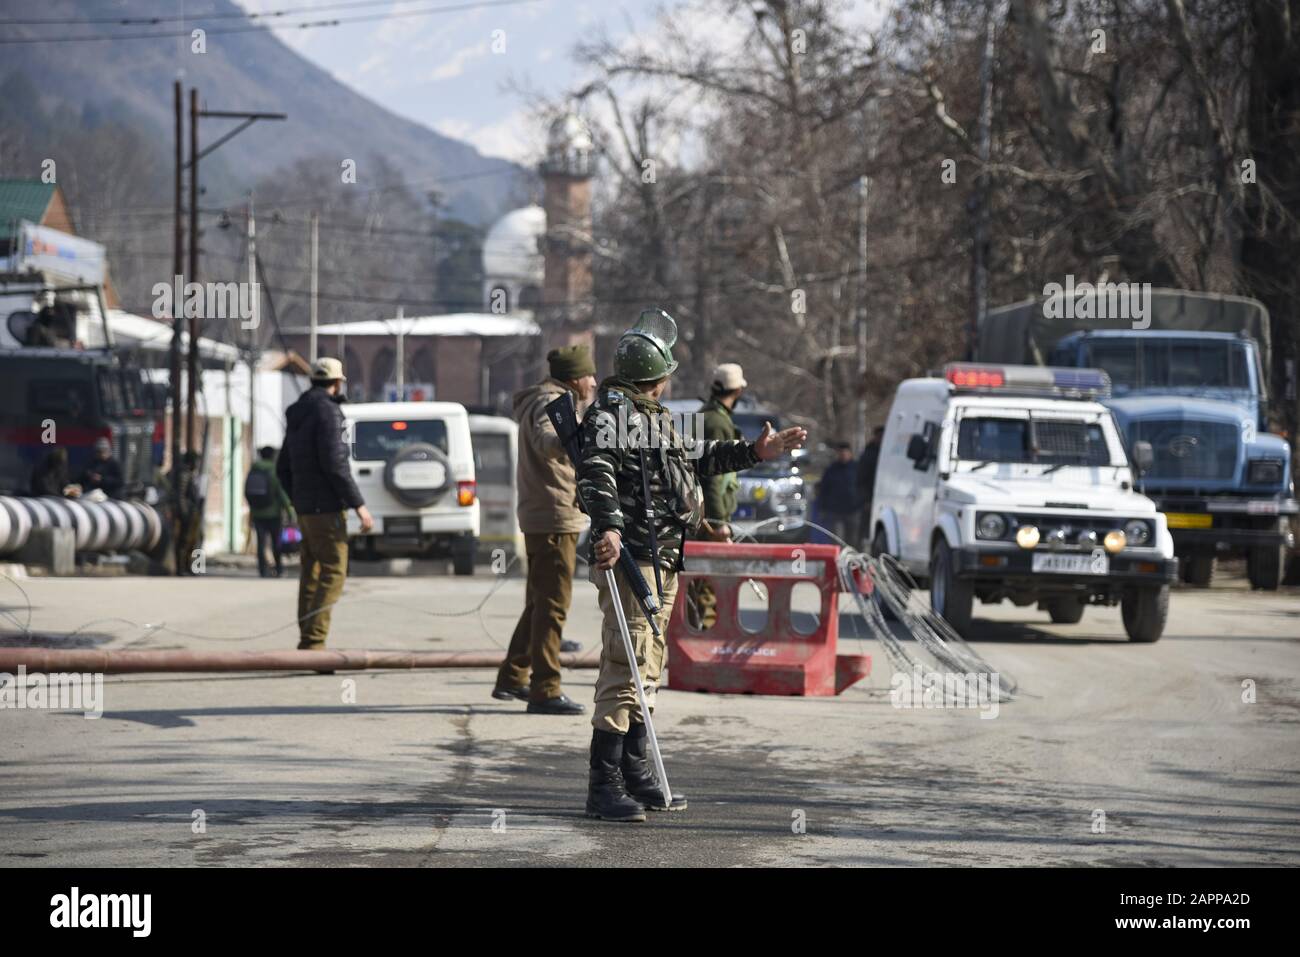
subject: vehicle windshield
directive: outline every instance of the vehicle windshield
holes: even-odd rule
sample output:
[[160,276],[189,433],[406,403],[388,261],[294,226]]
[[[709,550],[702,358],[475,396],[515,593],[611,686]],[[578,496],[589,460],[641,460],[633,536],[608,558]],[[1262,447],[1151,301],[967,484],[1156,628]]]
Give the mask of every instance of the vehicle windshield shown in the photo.
[[1103,369],[1109,374],[1115,394],[1122,394],[1131,390],[1182,388],[1189,389],[1249,389],[1248,350],[1238,341],[1132,337],[1088,342],[1086,364]]
[[483,433],[477,432],[472,434],[475,463],[475,475],[479,485],[493,485],[510,486],[513,477],[511,473],[509,436],[501,433]]
[[1079,420],[979,417],[964,417],[959,426],[957,455],[960,460],[982,463],[1015,463],[1055,465],[1100,466],[1112,464],[1104,431],[1098,423]]
[[404,446],[415,443],[424,443],[436,446],[444,452],[448,451],[447,427],[445,421],[433,419],[429,420],[401,420],[359,421],[355,423],[354,433],[353,458],[359,460],[391,460]]

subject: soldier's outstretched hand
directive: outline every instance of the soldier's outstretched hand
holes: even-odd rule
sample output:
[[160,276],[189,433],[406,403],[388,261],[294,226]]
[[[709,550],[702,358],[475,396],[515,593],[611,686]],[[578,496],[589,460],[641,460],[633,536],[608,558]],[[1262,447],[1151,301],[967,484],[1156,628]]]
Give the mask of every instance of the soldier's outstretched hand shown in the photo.
[[792,450],[802,447],[807,438],[807,431],[800,427],[792,427],[775,433],[770,421],[764,423],[764,430],[754,445],[760,460],[767,461],[778,458]]

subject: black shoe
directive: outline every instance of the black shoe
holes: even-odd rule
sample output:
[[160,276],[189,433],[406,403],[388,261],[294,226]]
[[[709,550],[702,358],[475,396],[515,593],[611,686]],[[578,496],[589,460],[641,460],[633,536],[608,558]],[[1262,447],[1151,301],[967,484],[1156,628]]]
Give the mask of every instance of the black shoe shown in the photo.
[[626,791],[620,767],[623,751],[624,736],[611,732],[594,730],[590,750],[589,787],[585,812],[588,817],[620,822],[645,822],[646,814],[641,804],[630,797]]
[[648,735],[644,724],[633,722],[624,740],[621,768],[628,794],[646,809],[656,811],[674,811],[687,809],[687,798],[680,794],[673,794],[671,803],[665,807],[663,794],[652,762],[648,756]]
[[576,653],[582,650],[581,643],[571,640],[561,640],[559,651],[562,653]]
[[526,713],[539,714],[564,715],[577,715],[586,713],[585,706],[569,698],[564,693],[540,702],[529,701]]
[[499,700],[515,700],[528,701],[529,695],[529,687],[521,685],[509,688],[497,687],[492,690],[492,698]]

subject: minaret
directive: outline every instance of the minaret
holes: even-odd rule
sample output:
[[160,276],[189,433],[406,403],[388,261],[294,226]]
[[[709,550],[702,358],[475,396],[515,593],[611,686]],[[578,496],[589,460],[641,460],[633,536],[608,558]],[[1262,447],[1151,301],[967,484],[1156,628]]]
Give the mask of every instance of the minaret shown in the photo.
[[546,156],[538,168],[545,188],[543,204],[546,215],[546,232],[541,244],[544,257],[544,284],[539,318],[547,347],[592,341],[592,224],[591,205],[594,143],[589,127],[581,117],[571,112],[557,117],[549,126]]

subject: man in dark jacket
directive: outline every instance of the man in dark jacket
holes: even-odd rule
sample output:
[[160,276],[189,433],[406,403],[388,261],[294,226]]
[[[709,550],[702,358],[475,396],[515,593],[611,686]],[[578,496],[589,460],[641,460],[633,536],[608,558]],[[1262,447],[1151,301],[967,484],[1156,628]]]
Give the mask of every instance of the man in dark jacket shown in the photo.
[[122,489],[123,481],[121,465],[113,455],[112,443],[106,438],[102,437],[96,440],[94,448],[94,459],[83,472],[80,481],[83,493],[101,489],[109,498],[119,498]]
[[[836,444],[837,459],[827,467],[818,484],[816,502],[822,523],[831,534],[853,548],[857,545],[857,521],[860,504],[857,493],[856,467],[851,446],[847,443],[841,442]],[[842,542],[833,540],[834,545]]]
[[49,452],[33,471],[30,484],[31,494],[38,496],[58,496],[77,497],[80,493],[80,488],[71,484],[69,477],[68,462],[68,454],[65,448],[58,447]]
[[859,535],[864,550],[870,548],[873,531],[870,526],[871,510],[876,476],[884,430],[883,426],[878,426],[873,429],[872,437],[865,447],[858,461],[857,470],[857,478],[858,494],[861,504]]
[[339,404],[342,400],[343,366],[338,359],[322,357],[311,368],[312,387],[286,410],[286,439],[277,462],[276,475],[297,512],[302,539],[298,616],[300,635],[299,650],[322,650],[328,634],[332,606],[340,599],[345,581],[348,557],[346,510],[355,509],[363,534],[373,528],[373,520],[351,475],[348,448],[344,441],[345,420]]

